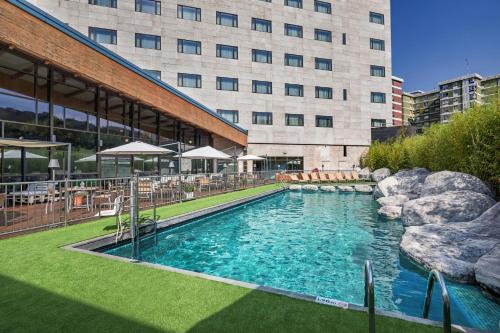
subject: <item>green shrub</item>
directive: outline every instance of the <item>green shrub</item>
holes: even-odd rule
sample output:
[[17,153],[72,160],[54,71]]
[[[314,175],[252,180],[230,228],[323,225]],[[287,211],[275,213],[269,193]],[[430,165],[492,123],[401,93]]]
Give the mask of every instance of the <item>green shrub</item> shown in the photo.
[[361,163],[373,170],[383,167],[388,167],[393,172],[404,168],[423,167],[433,171],[446,170],[464,172],[474,175],[483,180],[498,186],[500,182],[500,101],[485,105],[477,105],[461,113],[454,114],[448,124],[435,124],[424,130],[423,134],[410,137],[402,137],[387,143],[373,142]]

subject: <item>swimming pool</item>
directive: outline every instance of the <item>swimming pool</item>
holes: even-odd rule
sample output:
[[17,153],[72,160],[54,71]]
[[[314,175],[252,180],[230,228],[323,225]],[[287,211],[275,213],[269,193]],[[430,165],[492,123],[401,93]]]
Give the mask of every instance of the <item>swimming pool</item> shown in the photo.
[[[141,249],[141,261],[174,267],[314,296],[322,296],[361,305],[364,297],[364,262],[368,259],[373,260],[377,310],[381,309],[421,317],[426,285],[427,274],[399,253],[399,242],[404,230],[400,221],[386,221],[377,215],[378,205],[371,195],[352,193],[314,193],[285,191],[198,219],[186,224],[168,229],[159,233],[157,246],[150,243]],[[453,323],[497,332],[500,318],[500,306],[481,295],[480,288],[448,282],[448,287],[451,298],[452,319]],[[440,320],[442,309],[439,290],[435,290],[430,319]],[[130,243],[105,251],[105,253],[130,258],[131,250]]]

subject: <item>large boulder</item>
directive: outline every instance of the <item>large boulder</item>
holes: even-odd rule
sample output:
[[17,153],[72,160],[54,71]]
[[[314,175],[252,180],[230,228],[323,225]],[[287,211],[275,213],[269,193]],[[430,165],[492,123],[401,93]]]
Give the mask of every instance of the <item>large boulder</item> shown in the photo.
[[427,176],[421,190],[421,196],[428,196],[438,194],[449,191],[470,191],[485,194],[485,195],[492,196],[491,192],[485,184],[477,177],[465,173],[446,171],[441,171]]
[[324,185],[320,187],[321,190],[327,192],[335,192],[336,189],[335,186]]
[[392,206],[388,205],[382,207],[378,210],[378,214],[388,219],[396,219],[400,217],[402,208],[401,206]]
[[341,192],[354,192],[354,188],[352,186],[340,185],[341,186],[337,186],[338,190]]
[[496,203],[491,197],[481,193],[469,191],[450,191],[441,194],[423,197],[406,202],[403,206],[402,215],[402,219],[404,226],[413,226],[425,224],[434,224],[454,222],[469,221],[478,217],[489,208]]
[[299,185],[293,184],[289,186],[288,189],[292,191],[298,191],[302,190],[302,185]]
[[382,197],[376,200],[382,206],[397,206],[401,207],[403,206],[405,202],[409,201],[409,198],[405,195],[392,195],[394,196]]
[[414,168],[412,169],[404,169],[399,171],[393,175],[397,180],[397,186],[393,191],[397,194],[402,194],[407,196],[411,199],[417,198],[420,196],[422,188],[426,178],[431,174],[427,169],[423,168]]
[[397,188],[398,182],[396,178],[392,176],[388,176],[390,177],[385,178],[377,184],[373,193],[374,193],[375,198],[378,198],[386,196],[391,196],[397,194]]
[[373,181],[378,182],[390,176],[391,174],[391,173],[390,169],[386,168],[381,168],[374,171],[373,172],[371,176],[372,176]]
[[303,191],[318,191],[318,186],[309,184],[310,185],[303,185],[302,188]]
[[359,177],[362,179],[370,179],[371,175],[370,169],[367,167],[364,168],[358,172]]
[[[482,257],[490,253],[500,242],[500,204],[499,202],[477,218],[468,222],[460,222],[449,224],[432,224],[408,227],[403,235],[400,247],[403,253],[427,269],[437,269],[453,279],[464,282],[475,282],[475,264]],[[491,277],[482,279],[486,281],[491,281]]]
[[373,192],[373,188],[372,187],[368,185],[364,185],[360,184],[361,185],[354,185],[354,189],[356,192],[367,193],[371,193]]
[[489,253],[481,257],[476,263],[474,267],[476,281],[483,287],[495,295],[500,297],[500,241],[499,244]]

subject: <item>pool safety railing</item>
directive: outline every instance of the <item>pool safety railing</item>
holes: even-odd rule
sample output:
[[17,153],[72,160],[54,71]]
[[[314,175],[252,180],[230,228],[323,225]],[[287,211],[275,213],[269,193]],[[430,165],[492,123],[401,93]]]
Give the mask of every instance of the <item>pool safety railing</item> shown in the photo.
[[451,322],[450,305],[449,296],[445,282],[445,281],[440,271],[432,270],[429,274],[427,286],[424,306],[423,311],[423,318],[428,319],[432,296],[435,280],[437,280],[439,284],[441,289],[441,293],[443,301],[443,333],[451,333]]
[[368,308],[368,318],[369,322],[368,323],[369,333],[375,333],[375,300],[374,285],[372,265],[371,261],[367,260],[365,263],[365,289],[364,306]]

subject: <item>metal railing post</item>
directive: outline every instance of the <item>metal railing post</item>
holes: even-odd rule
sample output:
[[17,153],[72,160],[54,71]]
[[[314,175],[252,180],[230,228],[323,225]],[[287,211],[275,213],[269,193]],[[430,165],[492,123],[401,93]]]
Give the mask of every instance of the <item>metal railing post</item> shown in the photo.
[[423,318],[428,319],[431,302],[434,284],[435,280],[437,280],[440,286],[443,300],[443,333],[451,333],[451,320],[450,307],[449,296],[445,282],[443,277],[441,273],[436,270],[432,270],[429,274],[424,305],[423,312]]
[[138,229],[137,227],[139,210],[137,205],[138,203],[137,199],[138,185],[138,176],[132,176],[130,183],[130,230],[132,246],[132,259],[137,260],[139,257],[139,240]]
[[368,308],[369,326],[368,324],[369,329],[369,333],[375,333],[375,301],[374,286],[373,275],[372,264],[370,260],[365,261],[365,289],[364,306]]

